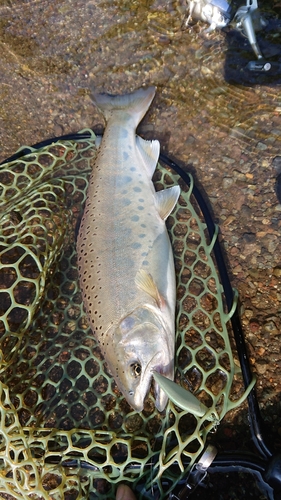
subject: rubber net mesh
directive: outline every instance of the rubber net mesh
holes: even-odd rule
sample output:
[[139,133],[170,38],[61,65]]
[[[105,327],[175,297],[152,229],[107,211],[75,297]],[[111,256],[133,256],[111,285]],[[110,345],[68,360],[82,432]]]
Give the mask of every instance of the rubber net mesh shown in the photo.
[[215,428],[228,410],[237,406],[243,398],[244,388],[241,377],[235,367],[228,327],[229,315],[225,312],[222,290],[212,255],[212,243],[208,237],[205,224],[192,193],[192,184],[189,189],[176,174],[158,165],[154,180],[157,190],[179,183],[182,189],[180,199],[167,224],[173,247],[178,284],[175,380],[193,394],[210,409],[204,417],[196,417],[186,409],[178,408],[171,401],[162,415],[155,409],[153,395],[149,395],[142,413],[134,412],[121,395],[105,364],[94,336],[87,324],[78,283],[75,242],[86,195],[88,178],[96,152],[96,136],[89,130],[89,138],[76,141],[63,141],[35,150],[14,161],[0,165],[0,194],[1,211],[0,236],[0,498],[61,499],[114,498],[116,484],[121,481],[131,482],[141,498],[162,498],[192,465],[203,451],[208,433]]

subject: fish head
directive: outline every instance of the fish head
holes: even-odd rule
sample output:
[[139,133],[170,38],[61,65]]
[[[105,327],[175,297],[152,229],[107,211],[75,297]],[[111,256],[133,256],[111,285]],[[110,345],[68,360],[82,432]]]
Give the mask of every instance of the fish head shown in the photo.
[[[118,387],[123,394],[130,405],[137,411],[142,411],[144,406],[144,401],[150,389],[153,378],[153,372],[158,372],[173,381],[174,375],[174,332],[170,332],[167,326],[159,315],[156,310],[145,308],[139,308],[131,314],[122,319],[111,338],[114,339],[112,343],[110,359],[106,356],[109,365]],[[156,407],[159,411],[163,411],[166,406],[168,398],[165,393],[155,381],[154,385],[155,401]]]

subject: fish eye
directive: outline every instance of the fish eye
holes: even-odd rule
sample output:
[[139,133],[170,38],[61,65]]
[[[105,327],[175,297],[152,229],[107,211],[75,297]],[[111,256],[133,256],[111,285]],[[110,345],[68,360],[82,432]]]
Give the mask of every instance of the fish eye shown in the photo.
[[140,363],[136,362],[135,362],[130,365],[132,375],[136,378],[140,376],[141,374],[141,367]]

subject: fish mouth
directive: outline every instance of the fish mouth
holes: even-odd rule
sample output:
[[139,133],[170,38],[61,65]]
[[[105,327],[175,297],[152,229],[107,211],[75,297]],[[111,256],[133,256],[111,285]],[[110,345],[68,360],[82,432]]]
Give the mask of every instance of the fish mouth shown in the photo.
[[174,362],[172,360],[164,366],[160,359],[163,358],[163,352],[159,351],[152,358],[145,368],[138,386],[135,390],[130,391],[126,391],[126,399],[135,411],[139,412],[143,411],[145,401],[151,389],[154,393],[155,402],[155,406],[160,413],[165,410],[168,400],[168,396],[158,384],[153,377],[153,372],[157,372],[167,378],[174,380]]

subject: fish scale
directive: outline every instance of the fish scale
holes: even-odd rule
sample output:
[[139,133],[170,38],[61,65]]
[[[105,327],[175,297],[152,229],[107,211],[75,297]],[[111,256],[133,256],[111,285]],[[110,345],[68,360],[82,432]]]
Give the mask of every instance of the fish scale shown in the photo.
[[[107,125],[90,179],[85,209],[81,223],[77,243],[78,261],[80,282],[84,304],[89,321],[103,352],[105,358],[119,388],[131,405],[138,411],[142,410],[145,397],[151,384],[153,370],[159,371],[169,378],[173,378],[175,287],[175,275],[172,251],[164,220],[173,208],[179,195],[179,188],[175,187],[156,193],[151,179],[158,160],[159,150],[159,141],[148,142],[136,137],[136,126],[146,111],[155,93],[155,88],[140,89],[132,94],[115,97],[103,95],[95,96],[96,102],[107,118]],[[157,408],[163,411],[168,398],[156,383],[155,395]]]

